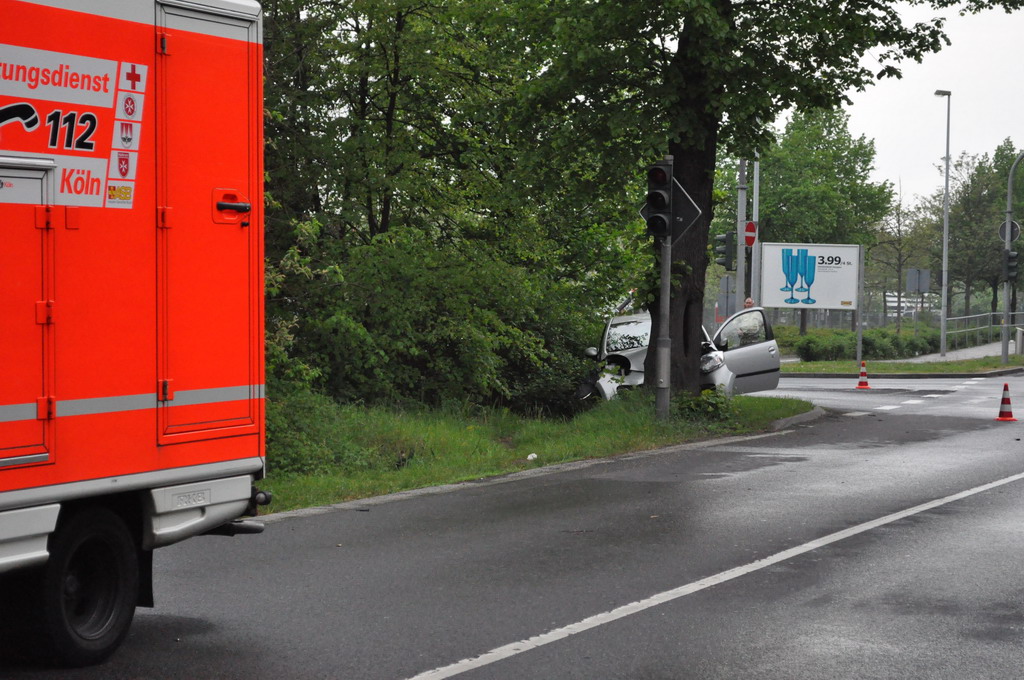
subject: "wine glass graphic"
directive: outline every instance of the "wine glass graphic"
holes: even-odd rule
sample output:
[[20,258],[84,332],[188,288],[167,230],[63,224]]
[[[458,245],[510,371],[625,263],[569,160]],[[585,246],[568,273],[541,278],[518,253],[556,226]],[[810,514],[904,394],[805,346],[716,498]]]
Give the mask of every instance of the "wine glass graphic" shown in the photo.
[[796,288],[795,291],[802,292],[808,291],[805,275],[805,264],[807,256],[807,249],[798,249],[796,259],[797,267],[797,271],[800,277],[803,281],[802,285]]
[[816,263],[816,259],[814,255],[805,255],[803,259],[803,275],[807,293],[806,297],[801,301],[805,304],[815,304],[816,300],[810,297],[810,289],[815,279]]
[[794,286],[797,281],[799,273],[799,264],[798,262],[799,256],[793,254],[791,249],[788,249],[788,255],[784,253],[784,261],[788,260],[788,266],[784,266],[784,270],[790,293],[790,297],[784,300],[787,304],[795,304],[800,301],[793,294]]
[[793,288],[793,281],[790,281],[790,273],[792,266],[792,249],[788,248],[784,248],[782,251],[782,267],[784,275],[788,285],[780,288],[780,291],[787,292],[792,292]]

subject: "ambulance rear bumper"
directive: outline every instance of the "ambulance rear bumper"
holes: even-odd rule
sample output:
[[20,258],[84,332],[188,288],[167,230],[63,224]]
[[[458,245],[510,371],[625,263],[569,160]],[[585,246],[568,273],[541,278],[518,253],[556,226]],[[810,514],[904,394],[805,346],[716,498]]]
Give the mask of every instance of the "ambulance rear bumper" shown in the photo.
[[0,573],[44,563],[48,559],[47,542],[49,534],[55,529],[60,508],[59,503],[43,506],[0,512]]
[[142,548],[148,550],[168,545],[207,532],[246,514],[253,494],[252,482],[264,470],[262,457],[110,478],[0,493],[0,573],[42,564],[48,559],[47,540],[55,529],[63,502],[93,499],[101,503],[105,496],[141,493],[142,535],[138,537]]

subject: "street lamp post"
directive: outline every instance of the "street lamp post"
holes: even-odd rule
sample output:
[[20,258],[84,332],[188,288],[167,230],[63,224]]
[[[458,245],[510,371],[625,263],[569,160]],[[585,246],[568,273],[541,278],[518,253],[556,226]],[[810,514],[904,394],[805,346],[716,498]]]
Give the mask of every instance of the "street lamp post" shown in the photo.
[[949,230],[949,175],[950,153],[950,131],[951,91],[945,90],[936,90],[934,95],[947,98],[947,112],[945,158],[943,209],[942,273],[941,288],[940,333],[940,356],[945,356],[947,345],[947,328],[948,282],[948,252]]
[[[1004,248],[1008,255],[1012,237],[1011,232],[1013,221],[1013,202],[1012,204],[1014,174],[1018,165],[1024,158],[1024,153],[1020,153],[1014,161],[1009,171],[1008,180],[1006,215],[1004,225]],[[1008,364],[1009,327],[1012,321],[1012,317],[1010,305],[1010,281],[1009,270],[1004,285],[1004,314],[1002,338],[1002,364]],[[1015,350],[1020,354],[1021,348],[1016,346]]]

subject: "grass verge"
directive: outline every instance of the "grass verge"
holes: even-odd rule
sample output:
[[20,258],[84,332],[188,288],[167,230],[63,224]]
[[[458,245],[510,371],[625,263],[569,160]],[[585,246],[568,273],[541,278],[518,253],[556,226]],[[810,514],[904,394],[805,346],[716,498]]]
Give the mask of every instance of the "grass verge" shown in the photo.
[[[359,470],[339,462],[320,466],[316,474],[274,473],[274,448],[268,453],[269,475],[259,486],[275,494],[271,512],[324,505],[400,491],[498,475],[568,461],[609,456],[724,435],[764,431],[773,421],[811,410],[812,405],[801,400],[770,397],[711,398],[710,405],[703,400],[694,401],[700,407],[659,422],[654,416],[653,398],[641,390],[598,405],[571,420],[526,418],[501,410],[481,411],[472,415],[451,411],[415,411],[336,405],[334,416],[319,412],[318,436],[333,438],[331,445],[347,452],[362,450],[376,463]],[[297,451],[287,452],[293,459]]]
[[[1024,367],[1024,356],[1010,355],[1007,364],[1003,364],[999,356],[957,361],[925,362],[910,362],[871,360],[866,361],[868,375],[905,373],[918,374],[941,373],[983,373],[1000,369]],[[784,363],[782,367],[782,375],[809,373],[833,373],[857,376],[860,370],[860,364],[851,360]]]

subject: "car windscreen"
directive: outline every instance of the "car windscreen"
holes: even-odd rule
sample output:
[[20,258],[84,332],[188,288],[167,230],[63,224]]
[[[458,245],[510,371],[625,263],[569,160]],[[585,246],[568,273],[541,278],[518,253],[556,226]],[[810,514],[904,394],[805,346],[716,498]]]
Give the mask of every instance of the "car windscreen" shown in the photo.
[[648,346],[651,330],[651,319],[643,319],[618,322],[614,322],[609,326],[606,342],[606,353],[614,353]]

